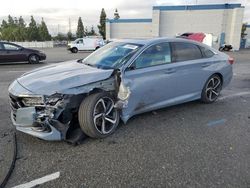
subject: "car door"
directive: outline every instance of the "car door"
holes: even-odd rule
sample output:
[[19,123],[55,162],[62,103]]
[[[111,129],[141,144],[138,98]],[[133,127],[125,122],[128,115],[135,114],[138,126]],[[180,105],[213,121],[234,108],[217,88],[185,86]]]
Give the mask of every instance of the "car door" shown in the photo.
[[22,49],[18,46],[14,44],[7,43],[3,43],[4,51],[5,51],[4,60],[6,62],[16,62],[25,61],[26,57],[26,56],[23,52],[22,54]]
[[172,59],[175,71],[179,75],[175,80],[175,84],[181,87],[175,88],[175,94],[177,102],[184,102],[200,98],[202,90],[206,81],[211,74],[210,67],[213,63],[213,59],[205,58],[204,57],[199,46],[190,42],[171,42],[172,55]]
[[125,71],[123,75],[122,81],[126,87],[130,89],[130,96],[128,100],[127,107],[123,109],[122,115],[126,120],[133,115],[143,112],[155,109],[162,105],[167,98],[171,98],[174,92],[171,88],[173,87],[174,73],[171,67],[171,52],[169,43],[163,42],[164,43],[155,44],[145,49]]
[[5,61],[5,60],[6,56],[5,58],[6,53],[4,48],[1,42],[0,45],[0,63],[4,63]]
[[76,43],[76,45],[77,49],[81,51],[81,50],[85,50],[84,47],[84,40],[83,39],[79,39]]

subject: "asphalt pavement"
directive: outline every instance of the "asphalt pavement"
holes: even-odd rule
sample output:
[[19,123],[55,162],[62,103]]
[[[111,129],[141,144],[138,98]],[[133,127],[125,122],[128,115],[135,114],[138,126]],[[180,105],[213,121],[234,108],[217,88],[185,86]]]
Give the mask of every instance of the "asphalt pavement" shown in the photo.
[[[212,104],[203,104],[197,101],[171,107],[135,116],[125,125],[121,123],[117,131],[109,137],[104,139],[86,139],[81,145],[73,146],[63,142],[51,142],[43,141],[17,131],[17,158],[15,167],[6,187],[11,187],[34,181],[41,181],[49,177],[54,179],[38,187],[192,187],[211,188],[215,187],[250,188],[250,50],[243,51],[230,53],[236,60],[234,67],[234,77],[231,83],[223,92],[219,100]],[[44,49],[48,57],[47,61],[41,64],[14,64],[0,65],[0,182],[11,163],[12,151],[12,136],[14,129],[10,120],[10,112],[8,102],[8,86],[13,80],[29,70],[42,66],[72,59],[77,59],[86,57],[88,53],[71,54],[63,48]]]

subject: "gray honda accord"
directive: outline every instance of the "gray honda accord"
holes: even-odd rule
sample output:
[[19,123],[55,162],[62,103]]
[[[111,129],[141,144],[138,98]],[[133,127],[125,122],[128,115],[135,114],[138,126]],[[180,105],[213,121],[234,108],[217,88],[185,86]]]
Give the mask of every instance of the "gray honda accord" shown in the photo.
[[134,115],[170,106],[195,100],[200,100],[204,103],[213,103],[218,97],[222,89],[228,85],[232,78],[232,65],[235,61],[225,54],[198,42],[175,38],[156,38],[143,40],[118,40],[110,43],[94,52],[86,58],[75,61],[70,61],[43,67],[26,73],[12,83],[9,87],[9,93],[12,121],[17,130],[45,140],[67,140],[75,136],[77,131],[92,138],[103,138],[111,134],[116,130],[120,119],[125,123]]

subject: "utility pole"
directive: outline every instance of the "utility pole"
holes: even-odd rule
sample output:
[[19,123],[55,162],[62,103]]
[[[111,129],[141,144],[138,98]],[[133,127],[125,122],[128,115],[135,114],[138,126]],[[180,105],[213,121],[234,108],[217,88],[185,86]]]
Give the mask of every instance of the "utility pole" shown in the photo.
[[71,34],[71,19],[69,17],[69,31]]

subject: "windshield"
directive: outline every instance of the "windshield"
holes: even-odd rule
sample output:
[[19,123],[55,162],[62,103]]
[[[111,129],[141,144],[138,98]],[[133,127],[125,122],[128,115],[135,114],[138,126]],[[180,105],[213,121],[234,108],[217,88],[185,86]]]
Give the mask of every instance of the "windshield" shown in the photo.
[[86,58],[87,59],[82,60],[82,63],[99,68],[104,69],[112,69],[120,67],[120,66],[135,54],[135,52],[143,45],[129,43],[119,42],[112,42],[101,48]]

